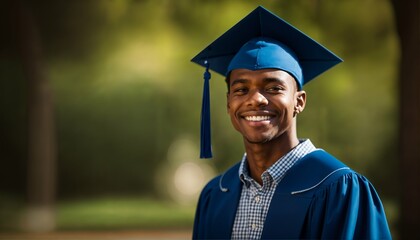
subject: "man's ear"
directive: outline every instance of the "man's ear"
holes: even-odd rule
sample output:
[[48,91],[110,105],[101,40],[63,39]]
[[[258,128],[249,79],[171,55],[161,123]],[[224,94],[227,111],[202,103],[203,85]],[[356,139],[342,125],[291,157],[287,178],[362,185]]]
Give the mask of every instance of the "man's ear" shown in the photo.
[[304,110],[306,103],[306,92],[302,90],[301,91],[297,91],[295,95],[295,104],[294,111],[295,115],[299,114],[300,113]]

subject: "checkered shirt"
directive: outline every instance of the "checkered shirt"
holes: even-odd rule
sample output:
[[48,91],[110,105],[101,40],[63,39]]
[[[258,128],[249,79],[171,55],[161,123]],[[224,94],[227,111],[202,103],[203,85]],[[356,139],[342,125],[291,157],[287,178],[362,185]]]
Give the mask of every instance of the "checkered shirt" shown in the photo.
[[241,195],[232,231],[232,239],[260,239],[262,234],[265,220],[272,197],[278,184],[282,179],[287,171],[293,166],[295,162],[316,149],[309,139],[303,140],[298,145],[277,161],[268,169],[262,173],[263,186],[250,177],[246,157],[246,153],[243,158],[239,170],[239,177],[244,184]]

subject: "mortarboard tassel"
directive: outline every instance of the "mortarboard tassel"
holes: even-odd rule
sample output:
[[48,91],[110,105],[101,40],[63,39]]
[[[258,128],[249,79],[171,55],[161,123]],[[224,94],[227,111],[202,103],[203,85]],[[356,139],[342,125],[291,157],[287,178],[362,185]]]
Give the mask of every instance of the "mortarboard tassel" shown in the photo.
[[210,96],[209,81],[211,77],[211,75],[209,71],[209,63],[205,60],[206,68],[204,75],[204,80],[203,97],[202,101],[201,124],[201,133],[200,158],[212,158],[211,135],[210,111]]

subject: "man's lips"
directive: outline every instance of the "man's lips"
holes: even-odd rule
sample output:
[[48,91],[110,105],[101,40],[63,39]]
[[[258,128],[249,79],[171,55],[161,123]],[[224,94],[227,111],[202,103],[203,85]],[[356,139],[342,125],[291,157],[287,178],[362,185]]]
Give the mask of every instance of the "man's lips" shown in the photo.
[[252,111],[254,112],[246,112],[241,114],[241,117],[247,121],[254,122],[268,121],[274,117],[276,115],[272,113],[267,111],[258,112]]
[[271,116],[245,116],[244,119],[248,121],[258,122],[259,121],[266,121],[271,119]]

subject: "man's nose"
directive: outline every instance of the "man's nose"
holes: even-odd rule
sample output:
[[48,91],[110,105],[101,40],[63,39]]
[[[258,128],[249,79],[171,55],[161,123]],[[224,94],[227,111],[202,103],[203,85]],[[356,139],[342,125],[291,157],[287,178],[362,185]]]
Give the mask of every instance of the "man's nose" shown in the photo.
[[268,101],[264,94],[259,90],[254,90],[253,92],[252,90],[247,101],[249,102],[247,104],[251,106],[256,106],[267,105],[268,103]]

